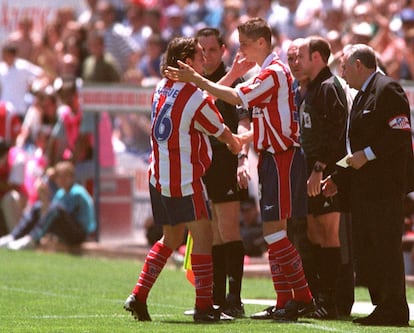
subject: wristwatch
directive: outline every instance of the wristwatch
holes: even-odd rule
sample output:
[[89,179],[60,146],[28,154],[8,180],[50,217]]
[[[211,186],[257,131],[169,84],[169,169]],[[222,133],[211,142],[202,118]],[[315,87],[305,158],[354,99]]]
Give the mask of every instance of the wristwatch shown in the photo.
[[324,167],[320,164],[319,165],[318,163],[313,166],[313,171],[318,172],[322,172],[324,171]]
[[238,159],[247,158],[248,158],[248,155],[244,153],[239,153],[238,155]]

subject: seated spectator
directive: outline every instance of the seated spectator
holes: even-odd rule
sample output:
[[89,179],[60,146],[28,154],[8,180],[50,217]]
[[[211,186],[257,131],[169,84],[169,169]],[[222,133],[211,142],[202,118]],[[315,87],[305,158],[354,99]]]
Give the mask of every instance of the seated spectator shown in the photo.
[[37,199],[24,214],[15,228],[8,234],[0,238],[0,247],[6,247],[8,243],[18,238],[22,235],[28,233],[32,229],[33,229],[37,221],[44,216],[48,209],[52,198],[56,191],[56,185],[53,180],[54,176],[54,168],[49,168],[43,176],[36,178],[34,186],[37,195]]
[[16,147],[12,147],[7,141],[0,137],[0,219],[0,235],[9,232],[16,224],[20,218],[27,201],[27,193],[24,182],[25,178],[25,159],[23,151]]
[[85,241],[89,235],[96,231],[96,227],[95,214],[93,200],[85,188],[74,181],[74,168],[73,164],[67,161],[63,161],[56,164],[53,178],[58,188],[50,203],[48,203],[46,187],[40,188],[44,192],[42,195],[40,208],[35,205],[33,209],[31,218],[23,217],[9,235],[0,238],[0,245],[6,246],[10,249],[17,250],[31,248],[35,247],[46,233],[51,233],[57,236],[61,240],[69,245],[76,245]]
[[241,222],[240,229],[245,251],[245,255],[253,257],[260,257],[267,249],[266,244],[263,237],[262,229],[262,225],[260,219],[259,211],[254,198],[250,198],[247,200],[241,202]]

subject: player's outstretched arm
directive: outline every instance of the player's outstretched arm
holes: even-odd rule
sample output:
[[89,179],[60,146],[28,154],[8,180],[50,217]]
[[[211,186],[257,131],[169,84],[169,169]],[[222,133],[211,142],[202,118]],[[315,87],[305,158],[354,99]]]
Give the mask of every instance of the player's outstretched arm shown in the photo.
[[188,65],[178,60],[179,68],[168,66],[164,72],[165,76],[172,80],[186,82],[191,82],[195,83],[198,87],[206,91],[217,98],[227,102],[233,105],[241,105],[242,102],[237,92],[234,88],[228,87],[211,81],[205,78],[196,72]]

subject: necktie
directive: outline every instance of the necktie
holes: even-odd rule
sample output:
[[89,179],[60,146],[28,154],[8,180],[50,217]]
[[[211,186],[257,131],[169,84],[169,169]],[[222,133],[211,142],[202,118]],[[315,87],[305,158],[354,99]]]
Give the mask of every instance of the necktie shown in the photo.
[[360,90],[355,97],[353,102],[351,112],[348,113],[347,125],[346,130],[346,149],[348,154],[351,155],[352,153],[349,136],[349,132],[351,119],[351,115],[354,110],[358,107],[361,102],[364,92],[363,90]]
[[364,91],[362,90],[360,90],[355,97],[353,102],[352,109],[352,110],[356,108],[360,103],[364,94]]

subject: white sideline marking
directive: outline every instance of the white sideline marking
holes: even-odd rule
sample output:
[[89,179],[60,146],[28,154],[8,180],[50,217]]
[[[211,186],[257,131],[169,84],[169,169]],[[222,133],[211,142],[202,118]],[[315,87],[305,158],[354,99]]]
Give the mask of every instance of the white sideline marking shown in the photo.
[[306,323],[305,324],[301,323],[301,326],[305,326],[311,328],[317,329],[321,331],[332,332],[340,332],[344,333],[347,332],[349,333],[349,330],[342,330],[335,328],[318,325],[314,324],[310,324]]

